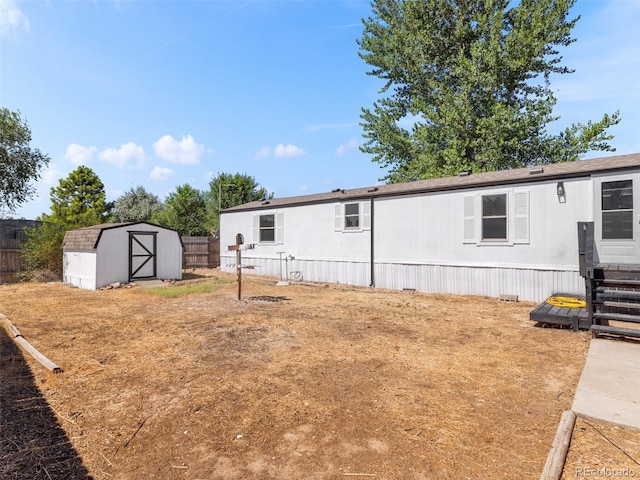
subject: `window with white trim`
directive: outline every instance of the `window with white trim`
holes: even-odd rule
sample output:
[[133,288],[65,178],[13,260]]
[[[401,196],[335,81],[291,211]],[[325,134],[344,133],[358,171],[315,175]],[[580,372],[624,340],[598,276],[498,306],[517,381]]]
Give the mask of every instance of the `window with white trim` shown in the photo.
[[507,234],[507,194],[497,194],[495,195],[482,195],[482,240],[500,240],[505,241],[508,239]]
[[525,244],[529,243],[529,190],[504,189],[496,191],[465,196],[463,202],[463,243],[481,245],[502,245]]
[[344,205],[344,229],[360,229],[360,203],[349,203]]
[[284,222],[284,212],[270,212],[272,213],[258,214],[253,214],[253,243],[266,244],[279,244],[283,243]]
[[632,180],[619,180],[621,181],[602,182],[601,187],[602,215],[602,239],[633,239],[633,185]]
[[348,202],[335,205],[334,224],[334,230],[341,232],[359,232],[371,229],[371,205],[370,201],[360,201],[356,202]]
[[259,215],[259,243],[275,242],[275,214],[270,214],[266,215]]

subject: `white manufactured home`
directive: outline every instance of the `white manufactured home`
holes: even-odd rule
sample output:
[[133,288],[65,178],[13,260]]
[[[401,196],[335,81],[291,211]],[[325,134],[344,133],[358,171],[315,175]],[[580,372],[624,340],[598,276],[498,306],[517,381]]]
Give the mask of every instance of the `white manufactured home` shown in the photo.
[[181,238],[177,231],[149,223],[130,223],[103,224],[66,232],[63,242],[63,281],[77,287],[93,290],[118,282],[124,283],[142,279],[182,279],[182,262],[183,246]]
[[242,265],[254,268],[254,273],[273,276],[290,275],[306,280],[429,292],[491,296],[516,295],[522,300],[541,301],[556,292],[584,295],[585,283],[579,272],[577,222],[593,222],[595,229],[595,256],[598,263],[640,264],[640,153],[542,166],[453,177],[346,190],[339,189],[326,193],[253,202],[224,210],[221,215],[221,269],[234,272],[237,255],[226,247],[235,244],[238,232],[255,248],[242,252]]

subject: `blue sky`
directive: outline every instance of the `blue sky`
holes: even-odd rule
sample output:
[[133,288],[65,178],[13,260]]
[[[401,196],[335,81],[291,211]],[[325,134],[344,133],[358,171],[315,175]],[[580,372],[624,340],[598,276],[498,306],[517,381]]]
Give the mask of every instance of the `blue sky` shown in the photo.
[[[356,41],[362,33],[361,19],[371,14],[370,2],[357,0],[276,1],[48,0],[0,0],[0,106],[20,111],[32,129],[32,144],[50,156],[52,162],[35,185],[40,195],[14,212],[17,217],[33,218],[49,209],[49,189],[81,164],[91,167],[105,184],[108,200],[114,200],[131,188],[141,185],[163,200],[176,186],[187,183],[203,191],[216,172],[247,173],[278,197],[283,197],[377,184],[385,172],[357,148],[361,143],[360,110],[379,98],[380,79],[366,75],[368,67],[359,57]],[[579,0],[571,13],[582,17],[572,34],[578,40],[563,52],[565,64],[577,72],[551,79],[558,101],[555,112],[563,118],[553,127],[558,130],[573,122],[599,121],[603,113],[621,112],[622,123],[611,130],[618,155],[640,151],[640,0]],[[603,156],[595,151],[586,157]]]

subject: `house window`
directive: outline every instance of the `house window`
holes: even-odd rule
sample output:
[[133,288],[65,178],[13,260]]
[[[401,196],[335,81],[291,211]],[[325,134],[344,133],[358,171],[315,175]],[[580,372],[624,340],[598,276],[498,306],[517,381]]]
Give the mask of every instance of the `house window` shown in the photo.
[[259,242],[275,242],[275,215],[270,214],[268,215],[260,215],[259,220]]
[[633,203],[632,180],[622,180],[624,181],[602,182],[602,239],[633,239]]
[[359,203],[350,203],[345,205],[344,213],[345,225],[345,229],[358,229],[360,226]]
[[482,240],[507,240],[507,194],[498,194],[494,195],[482,195]]

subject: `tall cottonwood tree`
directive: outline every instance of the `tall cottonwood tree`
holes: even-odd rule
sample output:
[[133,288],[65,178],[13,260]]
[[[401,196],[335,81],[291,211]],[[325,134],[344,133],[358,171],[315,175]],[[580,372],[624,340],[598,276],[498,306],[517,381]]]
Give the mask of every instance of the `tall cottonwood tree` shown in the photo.
[[556,101],[550,85],[551,76],[572,73],[569,68],[562,65],[559,49],[573,43],[570,33],[579,18],[568,20],[568,12],[576,0],[373,0],[373,16],[363,20],[364,30],[359,43],[361,58],[373,68],[368,74],[377,76],[386,82],[381,92],[384,96],[369,109],[363,108],[361,117],[366,141],[361,147],[362,151],[373,155],[373,160],[388,168],[387,181],[398,182],[453,175],[461,171],[479,172],[574,160],[590,150],[614,151],[607,142],[613,138],[606,130],[619,122],[618,112],[604,116],[599,122],[573,125],[555,136],[547,132],[547,126],[558,119],[552,112]]

